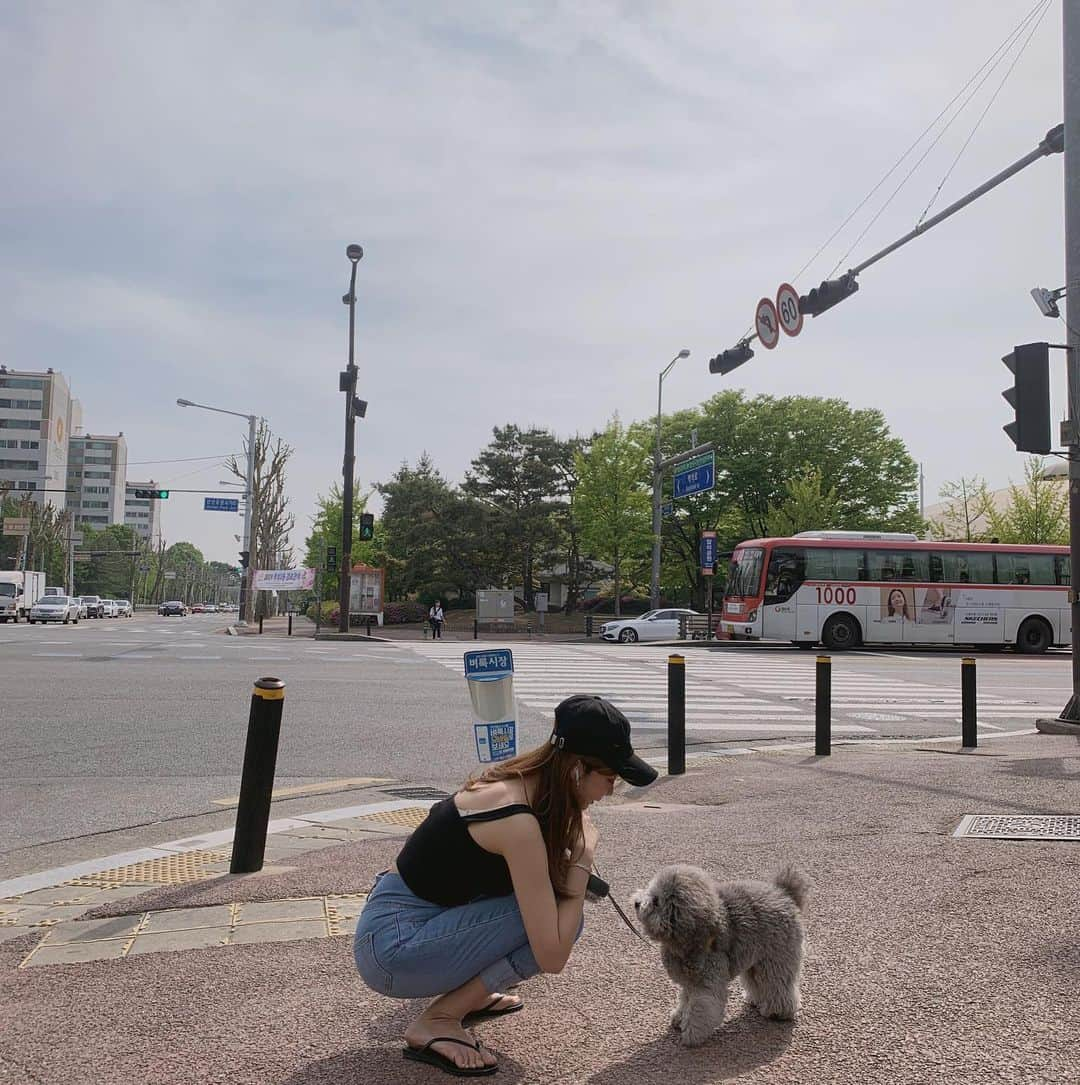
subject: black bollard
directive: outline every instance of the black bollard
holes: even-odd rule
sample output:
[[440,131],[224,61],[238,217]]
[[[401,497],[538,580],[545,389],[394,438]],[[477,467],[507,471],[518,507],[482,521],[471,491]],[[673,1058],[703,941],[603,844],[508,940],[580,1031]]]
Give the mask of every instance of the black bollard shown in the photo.
[[474,618],[474,624],[473,622],[474,630],[474,640],[478,640],[478,620]]
[[233,874],[255,872],[262,869],[271,802],[286,683],[277,678],[265,677],[256,681],[253,688],[230,870]]
[[292,625],[293,617],[291,611],[288,616],[288,633],[287,635],[291,637],[292,633]]
[[961,674],[962,696],[962,748],[977,748],[976,673],[976,660],[971,657],[963,657],[962,662]]
[[592,637],[594,629],[593,630],[594,615],[590,613],[585,616],[585,634],[587,638]]
[[816,661],[815,735],[815,756],[829,756],[831,752],[831,656],[819,655]]
[[680,775],[685,773],[685,658],[679,654],[670,654],[668,660],[668,775]]
[[263,616],[260,615],[259,620],[259,634],[261,635],[263,632]]

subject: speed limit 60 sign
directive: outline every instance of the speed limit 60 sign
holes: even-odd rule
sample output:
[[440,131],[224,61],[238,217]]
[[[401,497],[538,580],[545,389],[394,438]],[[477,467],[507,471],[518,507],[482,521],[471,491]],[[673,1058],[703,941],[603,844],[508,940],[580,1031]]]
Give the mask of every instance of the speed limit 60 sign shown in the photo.
[[780,326],[788,336],[797,336],[803,328],[803,317],[800,309],[798,292],[790,284],[784,283],[778,288],[775,307]]

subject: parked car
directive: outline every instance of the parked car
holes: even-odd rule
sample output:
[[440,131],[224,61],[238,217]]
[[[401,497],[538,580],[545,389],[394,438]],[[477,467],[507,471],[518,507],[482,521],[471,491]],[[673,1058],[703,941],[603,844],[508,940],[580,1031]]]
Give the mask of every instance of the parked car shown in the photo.
[[128,599],[116,600],[120,617],[133,617],[133,608],[132,604]]
[[677,609],[664,609],[649,611],[639,617],[610,621],[601,626],[600,637],[605,640],[625,643],[649,640],[676,640],[679,634],[679,618],[683,615],[695,615],[699,613],[690,609],[681,608]]
[[204,605],[204,613],[218,613],[219,609],[217,605],[213,603],[209,603]]
[[81,597],[71,597],[71,601],[78,607],[78,617],[84,620],[87,616],[87,607],[82,601]]
[[46,586],[44,590],[44,596],[67,596],[64,588],[60,586]]
[[79,604],[73,599],[66,596],[58,596],[52,595],[42,597],[33,604],[28,619],[30,623],[54,621],[66,624],[73,621],[77,624],[79,617]]
[[82,595],[81,602],[87,607],[87,618],[100,618],[104,617],[104,602],[98,595]]
[[205,608],[203,604],[195,603],[190,608],[190,613],[195,614],[199,614],[204,613]]
[[183,602],[174,600],[164,602],[159,606],[158,611],[159,615],[167,616],[169,615],[186,616],[188,613],[188,608]]
[[118,617],[118,609],[116,601],[111,599],[103,599],[102,601],[104,610],[103,613],[103,617],[108,618],[114,618]]

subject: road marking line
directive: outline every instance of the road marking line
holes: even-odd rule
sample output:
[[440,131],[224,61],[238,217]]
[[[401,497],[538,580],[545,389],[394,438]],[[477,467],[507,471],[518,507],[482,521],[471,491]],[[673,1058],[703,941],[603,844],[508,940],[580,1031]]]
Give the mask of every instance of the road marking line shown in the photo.
[[38,657],[51,657],[74,658],[82,658],[83,653],[51,652],[45,653],[32,653],[33,656]]

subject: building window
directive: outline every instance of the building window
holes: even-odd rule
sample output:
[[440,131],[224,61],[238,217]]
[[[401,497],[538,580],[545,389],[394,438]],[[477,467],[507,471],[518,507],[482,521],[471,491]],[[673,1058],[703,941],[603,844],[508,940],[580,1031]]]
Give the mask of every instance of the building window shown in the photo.
[[105,479],[109,479],[110,476],[109,472],[92,471],[86,471],[82,474],[84,478]]
[[40,419],[0,419],[0,428],[36,430],[40,431],[41,423]]
[[37,486],[36,482],[30,481],[19,481],[17,484],[17,489],[21,491],[37,491]]
[[19,410],[35,410],[40,411],[42,407],[42,400],[0,398],[0,408],[14,409]]
[[0,377],[0,387],[24,390],[43,390],[45,386],[45,381],[38,379]]
[[[25,450],[35,450],[39,449],[39,442],[31,440],[21,440],[19,443],[19,447]],[[14,447],[14,443],[13,443],[8,447]]]
[[6,460],[0,459],[0,470],[27,471],[36,471],[40,468],[38,461]]

